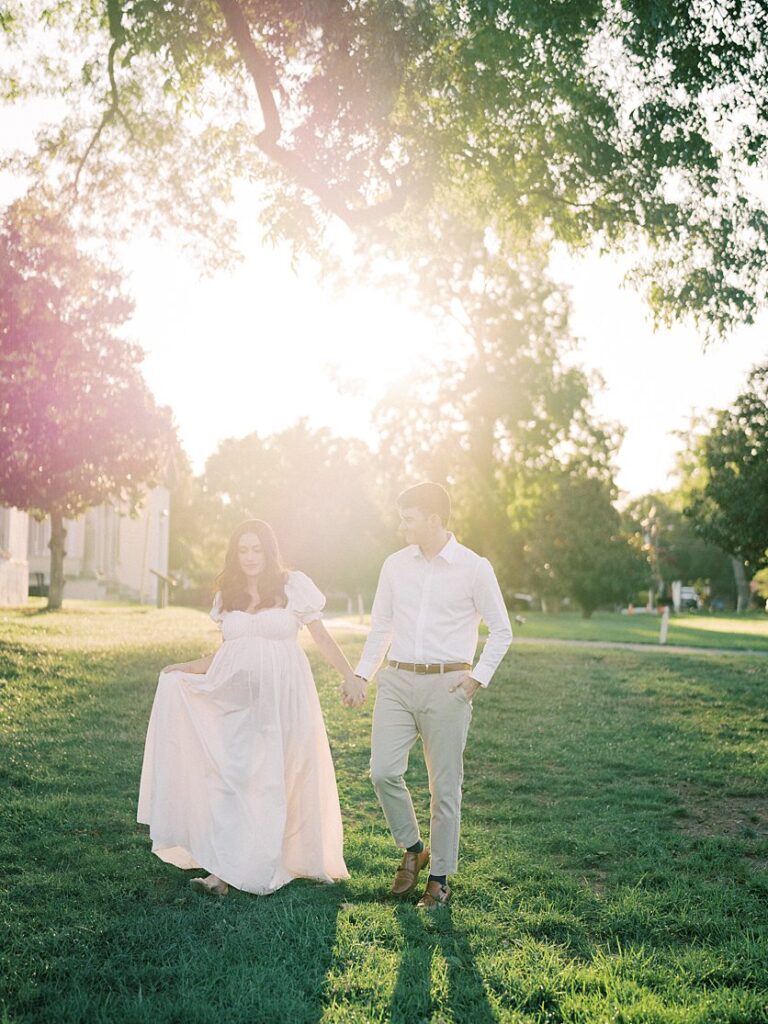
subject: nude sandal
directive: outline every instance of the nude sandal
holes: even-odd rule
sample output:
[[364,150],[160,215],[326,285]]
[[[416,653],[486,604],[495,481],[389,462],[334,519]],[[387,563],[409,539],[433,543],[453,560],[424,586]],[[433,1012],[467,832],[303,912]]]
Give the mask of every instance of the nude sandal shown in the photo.
[[221,896],[225,896],[228,892],[229,887],[227,883],[220,880],[219,882],[213,883],[208,882],[207,878],[202,877],[198,877],[190,880],[189,884],[194,890],[205,894]]

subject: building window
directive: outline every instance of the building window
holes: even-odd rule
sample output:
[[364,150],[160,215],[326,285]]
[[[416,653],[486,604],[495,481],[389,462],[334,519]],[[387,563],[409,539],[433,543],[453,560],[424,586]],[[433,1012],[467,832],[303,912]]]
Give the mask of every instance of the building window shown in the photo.
[[7,559],[10,557],[10,509],[4,507],[0,507],[0,557]]
[[34,519],[30,519],[29,528],[29,557],[39,557],[45,555],[48,549],[49,531],[49,524],[47,519],[41,522]]

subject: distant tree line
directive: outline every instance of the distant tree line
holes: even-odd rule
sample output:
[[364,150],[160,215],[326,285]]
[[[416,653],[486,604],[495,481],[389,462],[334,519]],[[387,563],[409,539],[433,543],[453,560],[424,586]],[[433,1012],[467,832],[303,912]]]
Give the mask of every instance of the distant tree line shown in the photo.
[[708,608],[747,610],[751,595],[768,596],[768,531],[765,508],[768,437],[766,433],[765,368],[757,368],[733,406],[694,426],[678,459],[678,487],[636,498],[619,511],[611,459],[621,438],[616,426],[598,425],[589,411],[590,383],[580,370],[551,367],[537,396],[528,379],[522,399],[514,390],[524,371],[514,363],[525,358],[511,346],[495,364],[486,350],[481,372],[473,359],[424,376],[424,397],[396,390],[378,407],[379,442],[376,450],[299,422],[288,430],[266,437],[252,435],[223,442],[196,478],[187,466],[177,482],[172,520],[172,567],[184,575],[194,597],[207,598],[214,570],[221,560],[227,533],[241,519],[257,515],[273,522],[288,561],[312,572],[326,589],[371,597],[382,557],[398,545],[394,499],[401,488],[427,476],[448,485],[454,504],[453,526],[461,540],[493,559],[510,606],[527,594],[546,610],[572,604],[588,617],[595,609],[670,598],[673,580],[696,588]]
[[180,576],[187,599],[201,600],[222,560],[227,535],[240,520],[255,516],[273,523],[287,561],[311,573],[326,590],[371,596],[381,560],[397,544],[394,499],[402,488],[425,477],[444,482],[454,498],[454,528],[461,540],[493,560],[507,598],[530,593],[546,608],[572,601],[588,617],[597,608],[629,603],[651,587],[657,594],[677,578],[747,607],[753,582],[768,565],[768,366],[756,367],[734,405],[691,430],[679,460],[680,485],[675,492],[645,496],[619,512],[614,465],[622,434],[619,424],[600,422],[592,404],[596,382],[573,362],[567,294],[549,276],[543,250],[518,244],[501,222],[492,229],[460,207],[450,211],[451,230],[423,245],[409,274],[409,296],[437,318],[461,323],[466,346],[452,361],[435,361],[384,396],[373,416],[377,439],[374,448],[298,422],[280,433],[228,439],[210,456],[201,475],[195,477],[178,445],[169,411],[157,407],[140,373],[141,350],[119,336],[131,310],[118,274],[82,251],[66,221],[30,197],[9,208],[0,224],[0,501],[52,519],[52,607],[61,601],[65,544],[63,520],[107,499],[136,504],[145,486],[159,479],[176,451],[171,520],[171,569]]
[[464,542],[493,560],[507,597],[532,591],[548,603],[570,598],[588,615],[603,604],[629,601],[647,578],[647,559],[617,512],[613,460],[622,436],[617,425],[598,422],[592,407],[593,381],[565,357],[573,345],[568,326],[567,294],[548,277],[545,257],[538,251],[520,247],[512,260],[508,250],[480,224],[465,216],[462,228],[425,247],[410,283],[414,300],[440,318],[458,318],[466,336],[465,352],[453,362],[435,362],[386,396],[375,411],[376,451],[301,424],[271,437],[252,436],[224,442],[208,461],[201,477],[183,481],[182,512],[175,518],[174,566],[207,578],[220,558],[226,533],[239,520],[255,515],[272,520],[287,556],[315,574],[324,586],[371,594],[382,555],[396,547],[394,499],[404,486],[427,477],[446,483],[453,497],[455,531]]

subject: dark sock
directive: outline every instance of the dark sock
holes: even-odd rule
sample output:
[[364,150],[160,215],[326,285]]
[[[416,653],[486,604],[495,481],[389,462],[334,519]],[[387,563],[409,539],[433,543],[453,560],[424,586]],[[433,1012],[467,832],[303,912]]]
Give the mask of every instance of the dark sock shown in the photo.
[[447,884],[447,875],[438,875],[430,874],[428,881],[436,881],[440,884],[442,888],[445,888]]
[[418,842],[407,848],[407,852],[414,853],[420,853],[424,851],[424,846],[423,841],[419,840]]

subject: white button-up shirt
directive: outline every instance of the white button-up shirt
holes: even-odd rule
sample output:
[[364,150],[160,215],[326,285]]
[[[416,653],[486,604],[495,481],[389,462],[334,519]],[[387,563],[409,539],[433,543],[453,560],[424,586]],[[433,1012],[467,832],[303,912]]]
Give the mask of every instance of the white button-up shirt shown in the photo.
[[368,679],[374,675],[389,647],[389,659],[409,663],[432,663],[473,662],[478,642],[478,628],[481,618],[488,625],[489,633],[482,655],[470,674],[486,687],[512,641],[509,618],[497,580],[490,562],[456,541],[452,534],[443,548],[431,561],[425,558],[418,545],[410,545],[389,556],[383,564],[371,613],[371,627],[356,674]]

